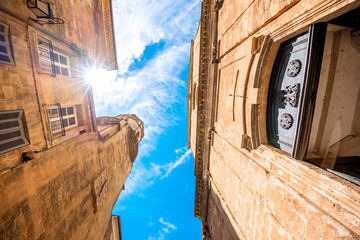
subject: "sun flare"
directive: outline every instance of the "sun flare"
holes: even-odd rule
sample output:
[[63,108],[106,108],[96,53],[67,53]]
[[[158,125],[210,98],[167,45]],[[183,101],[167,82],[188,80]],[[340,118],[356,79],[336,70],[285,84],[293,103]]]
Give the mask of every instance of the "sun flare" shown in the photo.
[[108,85],[116,79],[117,72],[115,71],[107,71],[106,69],[102,68],[92,68],[88,70],[87,71],[85,75],[86,80],[93,89],[95,91],[102,91],[106,89],[106,88],[110,86]]

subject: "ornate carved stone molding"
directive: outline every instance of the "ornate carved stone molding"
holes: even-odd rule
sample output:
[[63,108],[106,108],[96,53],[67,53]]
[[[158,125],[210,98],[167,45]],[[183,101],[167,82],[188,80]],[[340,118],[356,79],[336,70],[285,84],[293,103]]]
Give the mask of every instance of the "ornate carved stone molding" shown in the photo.
[[291,86],[287,86],[285,90],[281,90],[284,95],[282,99],[280,100],[285,104],[283,105],[294,107],[296,108],[298,105],[299,98],[300,92],[300,84],[296,84]]
[[300,60],[299,59],[295,59],[295,60],[290,61],[287,67],[286,73],[288,77],[294,78],[295,77],[300,73],[302,66],[302,64]]
[[291,114],[285,113],[283,114],[279,117],[280,125],[282,128],[287,130],[291,128],[293,124],[294,120]]

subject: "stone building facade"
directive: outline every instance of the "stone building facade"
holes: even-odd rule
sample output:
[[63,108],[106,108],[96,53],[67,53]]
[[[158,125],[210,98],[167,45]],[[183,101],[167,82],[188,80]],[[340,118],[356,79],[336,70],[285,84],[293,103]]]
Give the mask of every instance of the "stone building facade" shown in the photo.
[[261,1],[247,0],[203,0],[199,27],[191,46],[187,102],[188,108],[188,145],[194,155],[196,183],[195,198],[195,215],[203,222],[203,238],[216,240],[253,239],[360,239],[360,233],[360,126],[359,122],[360,112],[360,2],[355,0],[265,0]]
[[[112,209],[123,187],[137,154],[139,143],[143,136],[143,123],[134,115],[120,115],[116,117],[104,117],[96,118],[91,87],[85,78],[87,71],[93,68],[117,69],[111,0],[87,0],[77,1],[55,0],[43,1],[27,0],[1,0],[0,6],[0,239],[109,239],[112,235]],[[42,14],[37,10],[29,9],[37,4],[42,9],[48,10],[46,3],[50,3],[54,20],[36,18],[35,12]],[[57,23],[63,20],[64,24],[45,24],[49,21]]]

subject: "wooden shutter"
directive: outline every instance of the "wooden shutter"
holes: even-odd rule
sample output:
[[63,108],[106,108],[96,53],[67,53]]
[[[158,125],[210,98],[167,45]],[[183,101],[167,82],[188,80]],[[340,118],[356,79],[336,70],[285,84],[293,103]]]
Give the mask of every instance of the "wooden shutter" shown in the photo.
[[22,121],[23,114],[23,110],[17,110],[13,111],[6,111],[0,112],[0,154],[16,149],[29,144],[29,143],[25,136],[24,129]]
[[42,73],[49,74],[53,76],[57,76],[56,75],[54,60],[52,45],[51,41],[43,38],[39,38],[38,41],[38,50],[39,62],[41,70]]
[[5,24],[0,22],[0,63],[6,64],[15,65],[14,59],[13,57],[11,45],[10,40],[9,34],[10,36],[10,30],[9,25]]

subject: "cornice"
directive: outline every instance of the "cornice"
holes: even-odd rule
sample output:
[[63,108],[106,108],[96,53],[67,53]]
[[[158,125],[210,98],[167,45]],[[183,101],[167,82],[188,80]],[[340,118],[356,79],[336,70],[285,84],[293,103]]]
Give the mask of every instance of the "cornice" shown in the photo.
[[194,215],[202,220],[201,213],[201,204],[203,192],[204,184],[203,177],[205,169],[203,169],[204,157],[205,152],[204,149],[205,144],[207,144],[207,136],[205,128],[206,122],[206,100],[208,92],[207,93],[208,63],[211,56],[209,55],[210,42],[208,41],[209,37],[209,17],[211,13],[211,0],[203,0],[201,8],[200,29],[200,50],[199,79],[198,96],[198,100],[197,107],[198,105],[197,122],[196,136],[195,159],[195,175],[196,179],[195,192],[195,200]]

